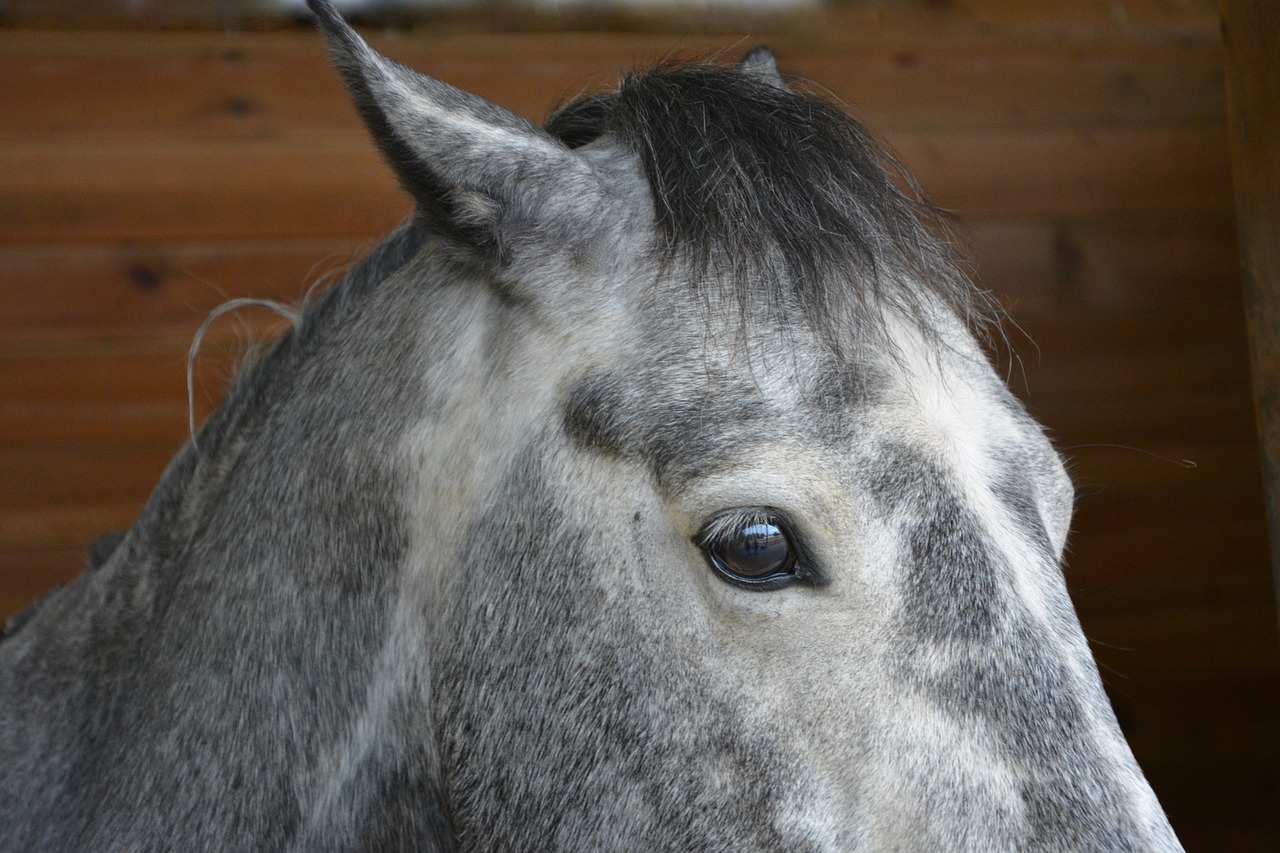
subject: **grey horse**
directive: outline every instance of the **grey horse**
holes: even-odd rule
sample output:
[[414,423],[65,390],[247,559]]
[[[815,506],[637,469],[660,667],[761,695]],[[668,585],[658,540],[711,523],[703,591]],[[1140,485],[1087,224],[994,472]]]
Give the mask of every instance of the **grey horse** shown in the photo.
[[1074,496],[1056,451],[989,366],[975,333],[990,313],[931,228],[930,213],[861,128],[825,101],[792,90],[763,49],[735,68],[671,64],[565,106],[539,129],[496,106],[380,58],[323,2],[312,4],[365,123],[415,203],[415,215],[305,312],[268,354],[244,369],[221,406],[171,464],[131,531],[101,547],[90,570],[11,625],[0,645],[0,850],[700,850],[1175,850],[1179,845],[1117,726],[1059,570]]

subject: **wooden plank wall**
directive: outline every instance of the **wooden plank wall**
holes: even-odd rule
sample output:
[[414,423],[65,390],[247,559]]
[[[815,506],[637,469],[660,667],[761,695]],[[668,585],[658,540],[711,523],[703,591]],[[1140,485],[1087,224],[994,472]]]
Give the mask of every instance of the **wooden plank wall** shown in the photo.
[[[1253,374],[1253,386],[1263,453],[1263,474],[1267,492],[1270,540],[1280,544],[1280,5],[1264,0],[1226,0],[1222,3],[1223,37],[1226,54],[1226,82],[1229,131]],[[1280,548],[1272,548],[1272,574],[1280,584]]]
[[[1270,849],[1280,834],[1280,661],[1252,407],[1226,136],[1222,50],[1212,1],[1023,4],[990,0],[909,15],[861,7],[761,25],[787,70],[820,81],[884,136],[939,203],[957,211],[980,280],[1012,309],[1010,380],[1069,457],[1080,496],[1066,574],[1122,723],[1189,850]],[[407,206],[358,125],[315,35],[303,27],[230,35],[212,31],[83,30],[41,22],[0,31],[0,350],[0,612],[9,614],[78,571],[86,545],[98,534],[127,526],[186,432],[185,357],[193,333],[208,311],[227,298],[248,295],[293,300],[339,271],[407,212]],[[539,119],[553,100],[611,80],[613,71],[684,48],[740,50],[754,40],[646,25],[630,32],[490,32],[483,21],[371,35],[380,51]],[[198,364],[197,410],[207,413],[248,338],[270,337],[271,323],[251,312],[216,323]]]

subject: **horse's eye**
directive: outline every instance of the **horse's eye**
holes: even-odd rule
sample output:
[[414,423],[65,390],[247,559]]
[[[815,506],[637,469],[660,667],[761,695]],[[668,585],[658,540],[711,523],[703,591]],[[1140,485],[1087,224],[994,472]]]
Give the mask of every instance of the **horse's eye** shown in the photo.
[[764,509],[743,509],[723,514],[707,524],[696,539],[714,570],[731,583],[753,590],[773,590],[787,585],[797,577],[797,561],[795,551],[784,524],[776,514]]

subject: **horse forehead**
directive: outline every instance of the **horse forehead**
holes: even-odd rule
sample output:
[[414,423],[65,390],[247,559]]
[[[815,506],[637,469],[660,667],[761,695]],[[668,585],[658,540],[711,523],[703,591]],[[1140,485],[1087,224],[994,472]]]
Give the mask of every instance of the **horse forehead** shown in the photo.
[[1042,432],[1000,382],[966,333],[955,347],[949,343],[931,350],[918,330],[902,338],[910,343],[898,352],[867,345],[840,356],[794,329],[756,332],[752,340],[735,342],[733,332],[716,337],[677,331],[654,329],[651,340],[667,334],[672,340],[633,357],[575,373],[562,400],[562,422],[573,443],[612,455],[657,457],[659,462],[697,471],[697,460],[722,461],[752,443],[803,445],[827,457],[848,457],[877,436],[892,435],[897,441],[924,446],[957,463],[966,463],[982,447],[1025,445],[1018,455],[1042,456],[1047,445]]
[[718,352],[697,345],[646,354],[641,358],[580,373],[570,384],[560,406],[564,431],[571,443],[594,452],[647,462],[658,474],[679,480],[698,477],[712,468],[749,461],[761,446],[800,446],[821,453],[848,445],[848,426],[881,395],[886,377],[882,370],[841,367],[834,358],[801,350],[771,353],[766,359],[731,351],[732,345]]

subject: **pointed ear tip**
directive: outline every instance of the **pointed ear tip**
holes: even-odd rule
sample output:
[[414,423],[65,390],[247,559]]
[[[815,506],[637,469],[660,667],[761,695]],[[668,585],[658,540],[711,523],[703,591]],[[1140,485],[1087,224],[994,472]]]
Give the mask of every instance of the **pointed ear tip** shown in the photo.
[[328,44],[330,51],[341,67],[347,59],[362,51],[363,41],[330,0],[307,0],[307,4],[314,16],[314,22]]
[[768,46],[761,44],[749,51],[740,63],[741,68],[745,70],[757,69],[767,71],[776,72],[777,66],[776,56]]
[[743,73],[754,77],[779,89],[788,89],[787,84],[780,72],[774,53],[765,45],[759,45],[750,51],[742,60],[738,69]]
[[345,26],[345,21],[330,0],[307,0],[307,5],[321,28],[326,31]]
[[739,65],[740,70],[745,73],[758,75],[766,78],[774,82],[781,82],[776,57],[770,48],[764,45],[759,45],[748,52]]

